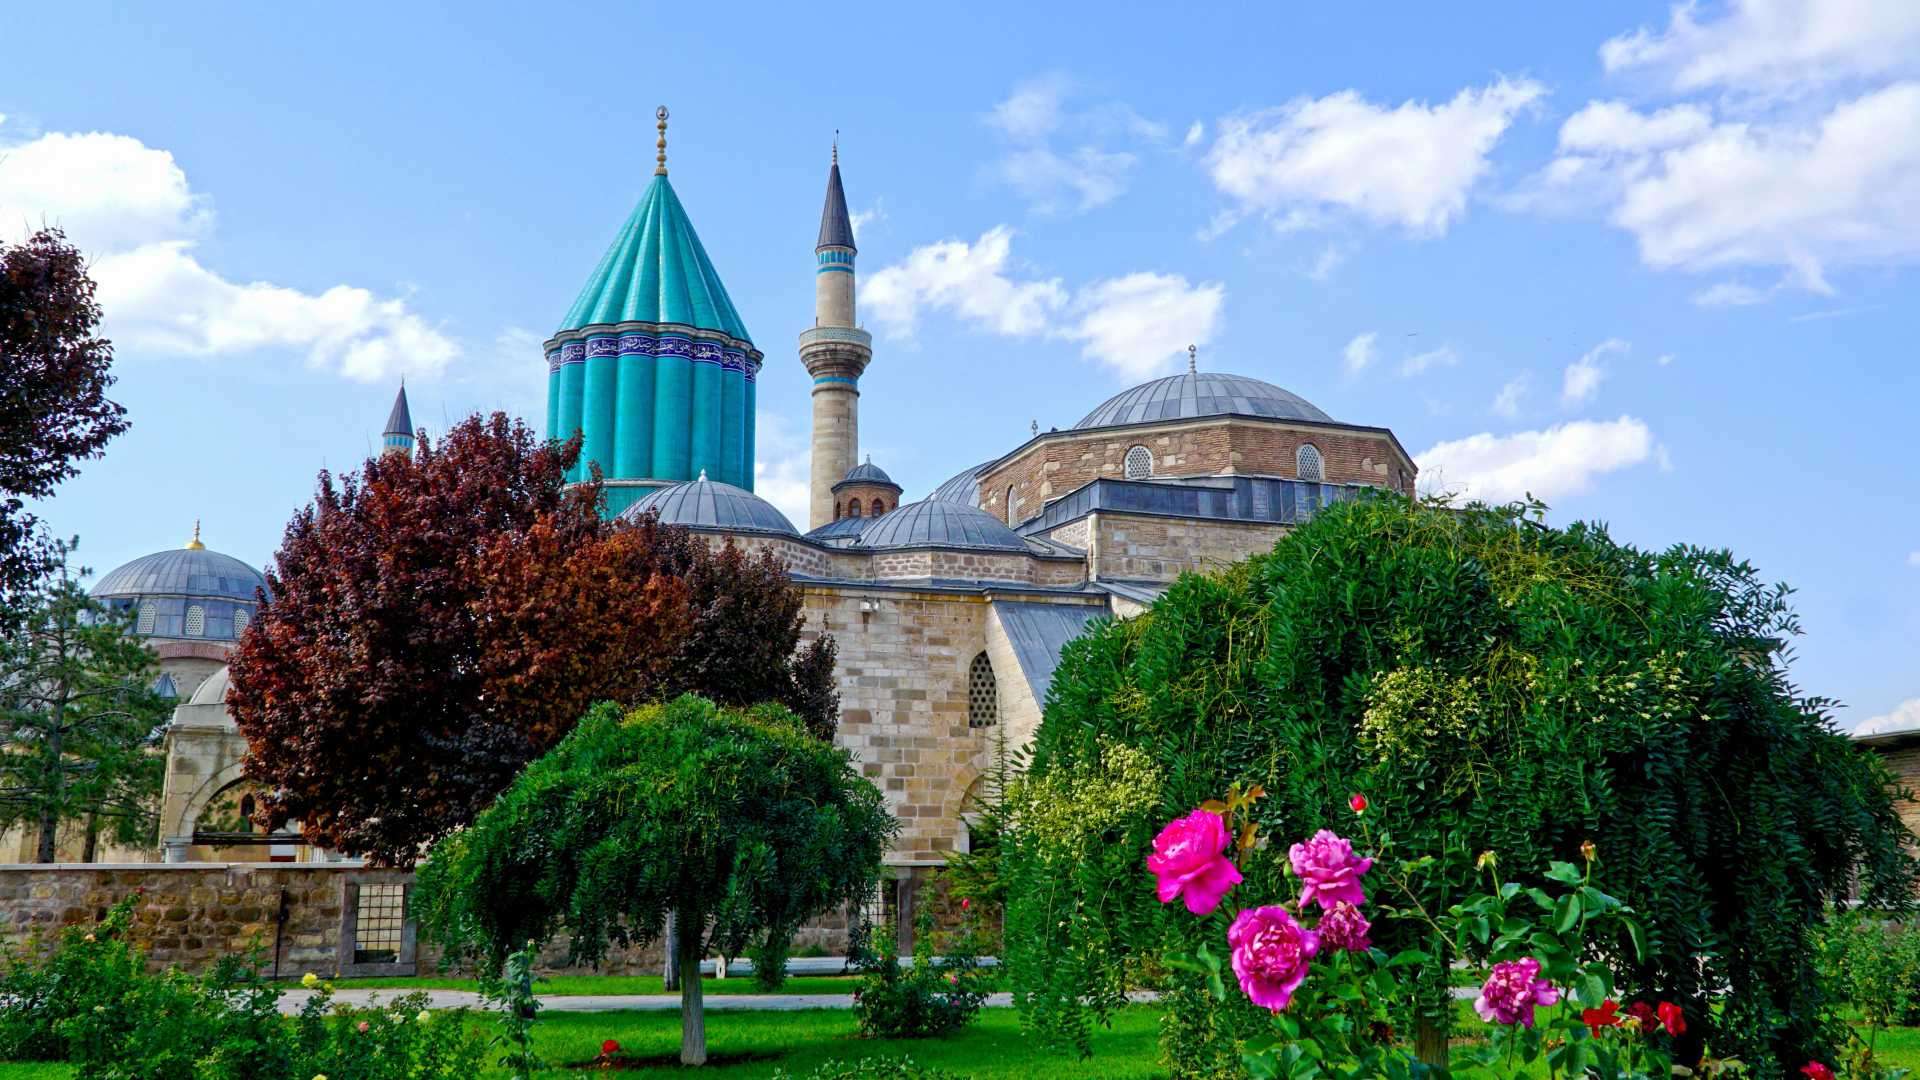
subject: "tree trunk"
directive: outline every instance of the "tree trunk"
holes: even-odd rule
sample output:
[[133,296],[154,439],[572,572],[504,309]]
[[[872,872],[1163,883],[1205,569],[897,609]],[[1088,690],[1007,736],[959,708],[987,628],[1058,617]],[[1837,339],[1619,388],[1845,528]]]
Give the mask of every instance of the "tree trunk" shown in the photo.
[[679,941],[677,913],[669,912],[666,918],[666,925],[664,939],[663,985],[664,992],[671,993],[679,991],[681,986],[679,974]]
[[1448,1041],[1445,1031],[1430,1020],[1423,1017],[1416,1017],[1414,1029],[1414,1045],[1416,1059],[1423,1064],[1441,1066],[1448,1065]]
[[96,859],[100,829],[99,814],[95,812],[88,812],[83,849],[80,861],[84,863],[94,863]]
[[703,1007],[703,991],[700,965],[703,919],[687,918],[680,934],[678,959],[681,987],[682,1042],[679,1061],[684,1065],[704,1065],[707,1057]]
[[64,674],[57,682],[53,706],[52,721],[47,733],[45,754],[50,765],[39,816],[39,836],[36,863],[53,863],[57,861],[57,843],[58,813],[64,794],[64,716],[69,684]]

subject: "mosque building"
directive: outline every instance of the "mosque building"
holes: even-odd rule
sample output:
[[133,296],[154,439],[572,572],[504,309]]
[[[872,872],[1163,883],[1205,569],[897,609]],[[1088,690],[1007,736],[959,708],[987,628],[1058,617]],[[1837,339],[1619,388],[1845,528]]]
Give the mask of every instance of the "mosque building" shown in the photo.
[[[1137,614],[1182,572],[1218,567],[1263,550],[1322,506],[1372,488],[1413,494],[1417,467],[1389,428],[1338,420],[1297,395],[1258,378],[1202,369],[1192,349],[1184,372],[1144,383],[1094,404],[1071,429],[1044,431],[956,474],[916,501],[859,447],[860,388],[876,353],[857,316],[857,246],[835,149],[813,258],[815,322],[799,330],[796,357],[811,378],[811,477],[804,529],[754,492],[756,382],[764,360],[667,176],[664,109],[660,110],[656,168],[638,203],[545,346],[548,435],[583,438],[577,482],[597,466],[606,486],[606,513],[630,520],[649,513],[719,543],[773,551],[803,590],[806,633],[836,638],[841,712],[838,741],[855,754],[902,824],[877,905],[904,919],[929,872],[969,844],[967,816],[1000,734],[1019,746],[1035,731],[1061,649],[1096,619]],[[160,833],[166,861],[328,859],[330,855],[227,829],[249,791],[239,772],[244,746],[224,710],[224,659],[266,584],[254,568],[200,546],[148,555],[103,577],[94,593],[135,613],[135,631],[153,640],[182,703],[166,732],[168,767]],[[414,430],[402,387],[381,440],[387,451],[409,451]]]

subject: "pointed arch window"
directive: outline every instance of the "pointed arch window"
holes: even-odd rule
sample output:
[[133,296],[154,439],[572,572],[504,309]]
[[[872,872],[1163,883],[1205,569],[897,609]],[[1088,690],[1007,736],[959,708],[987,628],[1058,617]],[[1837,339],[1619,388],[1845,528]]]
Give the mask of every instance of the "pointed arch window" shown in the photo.
[[184,632],[185,636],[196,637],[204,635],[206,614],[204,606],[196,604],[188,607],[185,614],[185,623]]
[[998,722],[997,682],[990,660],[983,650],[971,662],[968,681],[969,726],[975,728],[991,727]]
[[862,504],[857,498],[849,500],[847,513],[849,517],[858,518],[862,517]]
[[1017,490],[1014,485],[1009,485],[1006,492],[1007,521],[1009,525],[1016,524],[1019,520],[1019,502]]
[[1312,443],[1302,443],[1296,453],[1297,476],[1300,480],[1320,482],[1324,480],[1324,464],[1321,454]]
[[1126,452],[1124,459],[1124,478],[1130,480],[1150,478],[1153,472],[1154,462],[1151,451],[1143,445],[1135,445]]

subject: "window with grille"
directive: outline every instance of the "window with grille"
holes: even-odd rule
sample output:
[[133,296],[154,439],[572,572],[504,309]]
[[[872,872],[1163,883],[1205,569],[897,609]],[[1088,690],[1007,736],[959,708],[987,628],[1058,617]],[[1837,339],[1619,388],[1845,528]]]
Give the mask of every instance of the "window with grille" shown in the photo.
[[233,631],[236,639],[244,633],[250,621],[250,610],[243,607],[235,608],[233,619]]
[[1128,450],[1124,458],[1124,478],[1131,480],[1148,478],[1152,475],[1154,461],[1151,453],[1145,446],[1137,445]]
[[359,888],[358,907],[354,928],[353,963],[394,963],[399,961],[405,922],[405,884],[361,884]]
[[974,657],[970,668],[968,685],[969,715],[969,725],[977,728],[995,725],[998,717],[997,682],[989,659],[984,651]]
[[1296,452],[1297,474],[1300,480],[1319,481],[1324,480],[1323,460],[1319,451],[1311,444],[1302,444]]
[[205,627],[205,608],[200,605],[190,605],[186,611],[184,632],[186,636],[203,636]]
[[156,614],[155,605],[149,602],[141,605],[137,617],[136,632],[142,634],[152,634],[155,628]]

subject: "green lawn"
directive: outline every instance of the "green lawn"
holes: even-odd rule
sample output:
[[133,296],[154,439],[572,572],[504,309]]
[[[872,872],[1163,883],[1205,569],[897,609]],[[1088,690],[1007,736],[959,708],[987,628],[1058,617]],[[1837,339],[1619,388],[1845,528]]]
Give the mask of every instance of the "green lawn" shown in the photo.
[[[666,993],[660,976],[558,976],[539,981],[535,988],[537,996],[618,995],[657,995]],[[336,989],[414,990],[418,989],[478,991],[478,985],[472,978],[421,976],[362,978],[332,980]],[[850,994],[857,988],[858,976],[790,976],[776,994]],[[705,996],[763,993],[750,977],[735,976],[724,980],[709,977],[703,980]]]

